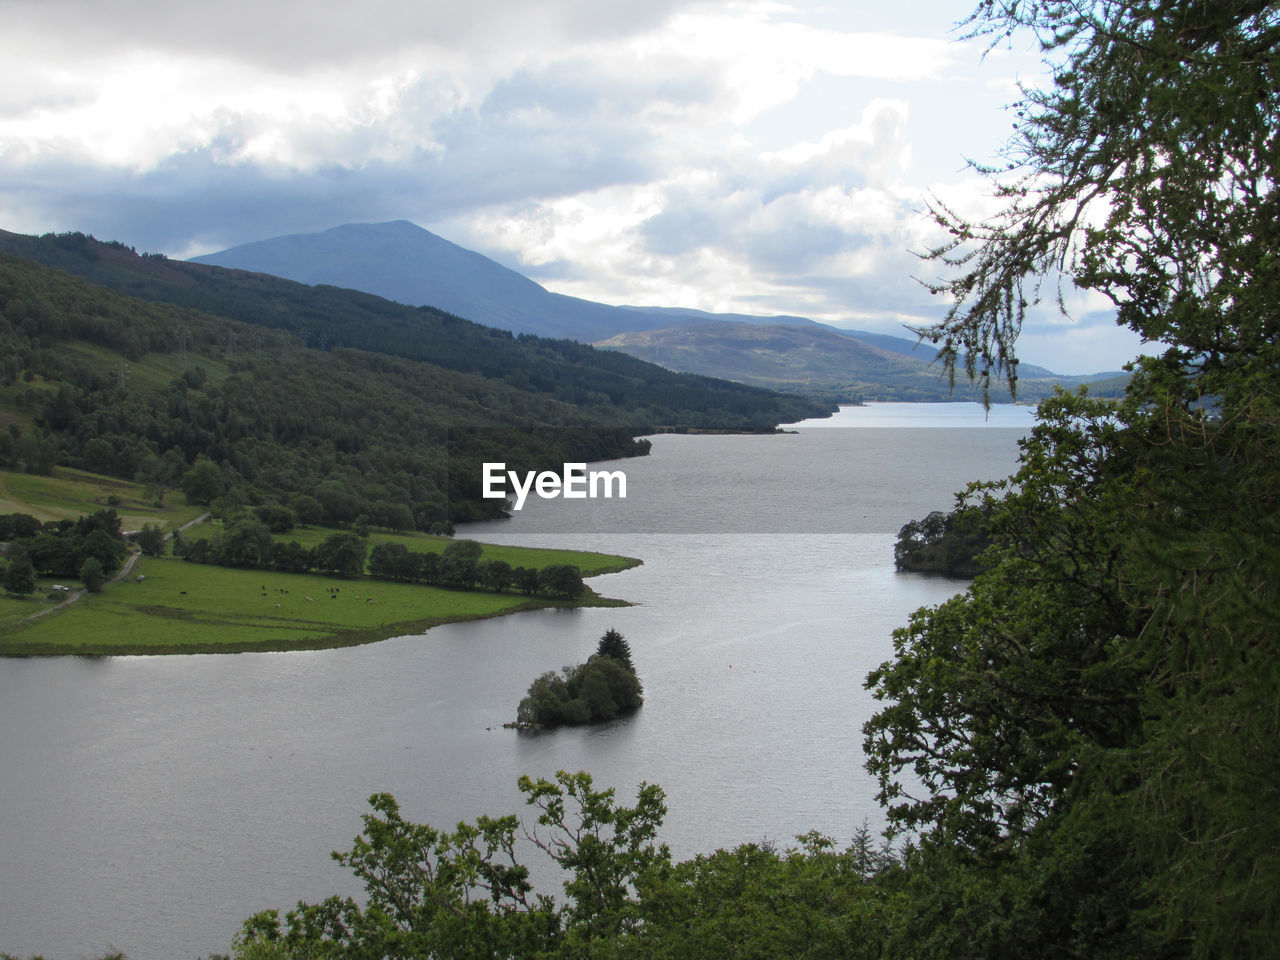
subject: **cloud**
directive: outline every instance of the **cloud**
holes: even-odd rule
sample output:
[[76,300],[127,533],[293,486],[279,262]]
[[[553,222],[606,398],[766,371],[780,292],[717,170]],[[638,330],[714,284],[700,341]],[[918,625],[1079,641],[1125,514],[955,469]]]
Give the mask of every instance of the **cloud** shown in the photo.
[[155,4],[154,0],[3,0],[0,4],[8,32],[53,53],[83,53],[86,49],[155,52],[252,65],[274,72],[310,74],[323,67],[386,57],[411,48],[491,56],[505,48],[576,43],[611,36],[626,36],[662,23],[673,11],[690,5],[687,0],[652,0],[641,5],[627,0],[441,0],[278,0],[265,6],[258,0],[222,0],[214,5],[183,0]]
[[800,0],[789,6],[746,0],[478,0],[465,4],[435,0],[285,0],[268,6],[236,0],[213,6],[140,0],[0,0],[0,227],[31,232],[79,229],[178,257],[345,222],[408,218],[570,293],[601,300],[803,315],[875,325],[933,316],[943,307],[910,278],[922,268],[912,253],[937,240],[919,211],[931,191],[968,213],[990,205],[983,187],[955,164],[960,136],[985,123],[994,85],[1022,61],[1004,56],[1001,77],[975,80],[963,64],[978,62],[976,50],[946,40],[949,16],[880,10],[869,32],[866,17]]
[[[893,316],[923,309],[927,294],[908,280],[922,222],[914,208],[915,191],[898,185],[909,162],[907,105],[878,100],[865,107],[860,122],[778,152],[759,153],[743,142],[730,152],[697,155],[703,165],[675,169],[662,181],[587,198],[592,218],[558,204],[536,205],[502,220],[500,231],[474,224],[471,235],[484,246],[536,252],[518,265],[537,278],[558,280],[557,290],[616,303],[619,271],[628,264],[624,275],[631,302],[676,302],[705,309],[805,314],[822,319]],[[600,237],[589,225],[598,216],[611,225],[608,237]],[[578,263],[577,277],[565,283],[562,263]],[[569,238],[578,232],[589,238],[581,246]],[[673,285],[683,299],[671,301]]]

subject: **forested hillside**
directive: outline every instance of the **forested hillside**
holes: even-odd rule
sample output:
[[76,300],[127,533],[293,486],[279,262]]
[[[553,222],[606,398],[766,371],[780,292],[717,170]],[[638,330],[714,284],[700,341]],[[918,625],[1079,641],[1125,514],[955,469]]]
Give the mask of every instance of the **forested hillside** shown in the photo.
[[[0,463],[38,473],[62,463],[153,484],[158,496],[177,487],[201,457],[217,465],[223,480],[212,497],[226,506],[276,499],[328,523],[394,516],[422,529],[493,512],[494,501],[479,502],[480,462],[491,458],[522,470],[645,452],[632,436],[663,429],[770,429],[778,422],[826,412],[810,403],[705,378],[677,375],[637,361],[566,342],[512,336],[434,311],[408,308],[366,295],[150,258],[75,234],[40,239],[7,237],[11,245],[75,263],[126,288],[148,287],[155,301],[141,300],[16,257],[0,256]],[[185,282],[187,306],[165,302],[162,293],[181,300]]]
[[[981,399],[981,389],[961,378],[953,383],[941,365],[930,362],[935,350],[922,344],[912,356],[882,348],[855,336],[818,324],[750,324],[731,322],[704,322],[698,324],[624,333],[595,344],[654,362],[671,369],[733,379],[765,388],[814,396],[832,395],[844,402],[886,401],[939,402]],[[1017,382],[1017,400],[1025,402],[1046,398],[1059,388],[1070,388],[1088,382],[1092,393],[1117,397],[1123,390],[1124,378],[1100,385],[1087,377],[1065,377],[1024,369]],[[1007,390],[992,395],[994,402],[1014,400]],[[897,339],[883,336],[882,342]]]
[[33,237],[0,231],[0,251],[62,270],[129,296],[193,309],[290,334],[294,343],[324,351],[347,346],[501,380],[514,387],[589,408],[593,418],[646,430],[680,428],[768,430],[780,421],[827,413],[814,404],[781,398],[762,390],[700,376],[675,376],[661,368],[569,341],[510,334],[428,307],[409,307],[357,291],[327,286],[314,287],[269,276],[138,254],[118,242],[102,242],[76,233]]

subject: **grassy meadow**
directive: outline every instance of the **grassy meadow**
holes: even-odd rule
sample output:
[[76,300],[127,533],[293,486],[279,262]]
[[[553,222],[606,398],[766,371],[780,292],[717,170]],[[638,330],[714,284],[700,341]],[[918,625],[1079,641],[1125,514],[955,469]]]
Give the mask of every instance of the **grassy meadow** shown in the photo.
[[[578,567],[584,577],[622,571],[638,564],[634,559],[592,552],[511,546],[482,543],[481,563],[504,560],[513,568],[521,566],[539,568],[556,564],[568,564]],[[409,551],[441,553],[455,539],[414,532],[389,533],[375,530],[370,533],[368,544],[370,548],[379,543],[390,542],[403,544]],[[274,535],[275,540],[287,543],[293,541],[308,549],[314,548],[337,531],[333,528],[318,526],[299,526],[287,533]],[[221,521],[213,520],[190,527],[182,536],[189,541],[212,538],[221,531]]]
[[360,578],[353,579],[232,569],[165,558],[144,558],[134,570],[143,576],[142,583],[131,578],[96,595],[86,595],[63,611],[0,634],[0,653],[11,655],[71,654],[76,655],[147,654],[305,649],[356,644],[424,630],[439,623],[492,616],[545,605],[519,595],[450,590]]
[[[66,596],[50,593],[54,581],[42,578],[34,595],[21,599],[0,593],[0,656],[77,655],[86,656],[311,649],[371,642],[399,635],[419,633],[434,625],[568,603],[532,599],[519,594],[451,590],[423,585],[386,582],[365,577],[349,578],[228,568],[165,557],[140,558],[127,578],[42,617],[30,618],[61,603]],[[175,493],[163,508],[148,504],[139,485],[59,467],[50,478],[0,471],[0,513],[22,512],[46,520],[75,517],[110,505],[122,514],[125,530],[156,522],[168,531],[198,516],[203,508],[189,506]],[[483,544],[482,562],[502,559],[514,567],[542,568],[554,564],[575,564],[586,577],[637,566],[638,560],[606,554]],[[396,541],[417,552],[441,552],[452,540],[423,534],[374,532],[368,544]],[[325,527],[300,527],[276,538],[313,547],[336,531]],[[214,520],[193,526],[184,536],[197,540],[218,534],[221,524]],[[589,591],[572,605],[622,605]],[[78,581],[62,583],[78,591]]]
[[27,513],[42,521],[72,519],[109,507],[114,508],[121,517],[123,530],[136,530],[149,523],[171,530],[199,516],[206,508],[188,505],[180,492],[170,491],[163,506],[157,506],[141,484],[59,466],[50,477],[4,470],[0,470],[0,514]]

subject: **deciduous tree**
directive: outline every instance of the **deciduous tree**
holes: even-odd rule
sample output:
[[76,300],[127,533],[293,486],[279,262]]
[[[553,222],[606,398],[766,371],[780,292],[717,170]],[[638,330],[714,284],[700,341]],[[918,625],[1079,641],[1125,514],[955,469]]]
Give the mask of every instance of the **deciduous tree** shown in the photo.
[[1280,153],[1280,7],[1271,2],[990,0],[970,20],[974,34],[997,38],[1030,31],[1054,69],[1050,84],[1025,91],[1006,170],[990,171],[1005,207],[992,221],[969,222],[936,203],[933,214],[953,239],[931,253],[954,272],[934,288],[954,298],[947,320],[922,332],[986,386],[999,374],[1016,375],[1015,340],[1045,284],[1073,285],[1114,302],[1118,319],[1163,350],[1138,365],[1124,401],[1116,406],[1071,396],[1047,402],[1013,479],[970,494],[992,517],[992,565],[962,597],[918,614],[895,636],[896,657],[872,673],[868,683],[884,706],[865,728],[867,757],[896,827],[915,833],[911,907],[900,929],[920,956],[1267,956],[1280,934],[1272,890],[1280,885],[1273,826],[1280,814],[1280,782],[1270,753],[1278,739],[1280,539],[1280,331],[1276,168]]

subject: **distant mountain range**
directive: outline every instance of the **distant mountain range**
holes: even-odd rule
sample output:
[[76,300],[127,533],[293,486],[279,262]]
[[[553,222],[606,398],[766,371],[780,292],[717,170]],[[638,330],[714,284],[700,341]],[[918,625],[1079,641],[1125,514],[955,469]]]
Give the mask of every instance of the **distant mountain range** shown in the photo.
[[858,331],[841,331],[799,316],[764,317],[739,314],[717,314],[689,308],[614,306],[550,292],[536,282],[480,254],[457,245],[405,220],[374,224],[349,224],[316,233],[290,235],[236,246],[223,251],[193,258],[193,262],[264,273],[313,285],[324,284],[358,290],[414,306],[431,306],[486,325],[542,336],[568,338],[591,344],[625,332],[710,323],[823,327],[864,340],[889,351],[920,354],[913,340]]
[[[359,290],[413,306],[429,306],[490,326],[547,337],[571,339],[630,354],[674,370],[698,373],[781,390],[833,396],[841,399],[924,400],[967,399],[973,395],[967,383],[952,391],[940,368],[931,363],[935,351],[908,338],[833,327],[798,316],[763,317],[738,314],[715,314],[693,309],[609,305],[553,293],[528,278],[476,252],[465,249],[405,220],[375,224],[349,224],[316,233],[292,235],[251,243],[192,259],[200,263],[269,274],[308,284],[322,284]],[[1120,374],[1062,378],[1044,369],[1022,365],[1019,395],[1031,400],[1049,393],[1055,384],[1068,387]],[[993,399],[1002,399],[1003,391],[993,390]]]

